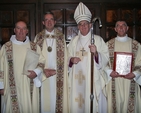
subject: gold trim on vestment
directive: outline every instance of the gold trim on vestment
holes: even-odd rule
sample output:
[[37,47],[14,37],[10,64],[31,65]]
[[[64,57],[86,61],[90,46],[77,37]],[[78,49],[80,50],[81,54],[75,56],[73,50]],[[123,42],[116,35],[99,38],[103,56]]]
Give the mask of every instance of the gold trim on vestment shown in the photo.
[[[134,113],[134,108],[135,108],[134,104],[135,98],[135,81],[133,80],[131,80],[130,89],[129,93],[130,91],[129,97],[127,109],[128,109],[127,112],[131,111],[130,112],[130,113]],[[114,55],[115,39],[111,39],[108,43],[109,52],[110,56],[111,67],[113,70],[113,63]],[[113,103],[112,105],[113,109],[113,113],[117,113],[116,104],[116,99],[115,84],[115,78],[112,78],[112,103]],[[133,65],[132,65],[134,68],[135,64],[134,66],[136,56],[136,52],[138,48],[138,42],[134,40],[132,40],[132,45],[133,59]],[[133,67],[132,70],[134,69]]]
[[[10,92],[11,98],[12,112],[15,113],[20,113],[19,108],[19,106],[17,96],[16,85],[14,77],[14,73],[13,62],[13,49],[12,42],[10,41],[5,44],[6,54],[8,62],[9,69],[8,73],[9,71],[9,82]],[[29,79],[31,80],[30,83],[31,98],[32,100],[33,88],[33,79]],[[30,43],[31,49],[35,51],[36,51],[36,45],[34,43]]]
[[[57,75],[56,79],[57,77],[56,82],[56,113],[63,113],[63,87],[64,75],[65,77],[64,72],[64,64],[65,58],[64,60],[65,56],[64,49],[65,49],[64,45],[65,41],[64,43],[64,38],[63,34],[59,31],[60,30],[54,29],[55,35],[52,35],[52,37],[56,39],[56,54],[57,56],[56,59],[57,57],[56,62],[57,64],[56,77]],[[43,43],[45,38],[49,38],[50,35],[46,35],[45,32],[45,30],[44,30],[38,34],[37,37],[36,43],[41,47],[42,50],[43,48]]]

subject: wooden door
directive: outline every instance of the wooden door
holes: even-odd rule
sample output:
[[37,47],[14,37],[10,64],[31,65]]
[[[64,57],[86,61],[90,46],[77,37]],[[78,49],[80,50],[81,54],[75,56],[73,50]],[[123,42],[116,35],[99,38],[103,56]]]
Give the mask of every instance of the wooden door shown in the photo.
[[141,9],[139,4],[127,4],[129,5],[125,4],[106,4],[103,9],[103,16],[102,16],[104,23],[105,23],[103,27],[104,29],[103,35],[105,36],[105,39],[103,40],[107,41],[111,39],[112,38],[116,37],[116,32],[114,30],[115,24],[117,20],[122,20],[126,21],[128,26],[129,26],[129,31],[128,29],[127,35],[132,38],[137,40],[137,41],[141,42],[141,32],[140,34],[141,28]]
[[10,37],[14,34],[13,29],[15,25],[15,24],[18,20],[22,20],[26,22],[28,26],[29,31],[28,35],[31,40],[33,40],[35,36],[35,8],[34,4],[0,4],[0,40],[1,44],[3,44],[8,41],[9,41]]
[[[41,12],[45,12],[49,10],[50,10],[54,13],[57,23],[55,27],[56,27],[62,31],[64,33],[67,44],[71,39],[72,38],[78,34],[78,30],[77,25],[74,19],[74,12],[78,4],[79,3],[75,4],[77,3],[68,3],[70,4],[62,3],[43,3],[43,11]],[[89,4],[85,4],[90,10],[93,16],[91,17],[94,18],[95,16],[99,16],[100,12],[99,14],[100,11],[99,4],[93,4],[87,3]],[[93,30],[98,34],[100,34],[99,29],[97,30],[98,29]]]

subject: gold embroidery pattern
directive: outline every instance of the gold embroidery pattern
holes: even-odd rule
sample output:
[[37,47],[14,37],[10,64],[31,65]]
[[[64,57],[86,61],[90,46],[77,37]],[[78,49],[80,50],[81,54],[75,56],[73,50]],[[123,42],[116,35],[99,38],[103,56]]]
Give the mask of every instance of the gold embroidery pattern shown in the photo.
[[114,56],[113,58],[114,54],[114,44],[115,40],[113,39],[111,39],[108,44],[109,52],[110,59],[111,63],[109,63],[109,65],[112,69],[113,68],[113,64]]
[[[126,108],[128,108],[128,112],[133,113],[134,113],[134,106],[135,92],[135,81],[133,80],[131,80],[130,89],[130,91],[128,103],[128,107]],[[116,113],[117,112],[116,107],[116,99],[115,84],[115,80],[116,79],[112,78],[112,100],[113,106],[112,104],[113,110],[113,112]],[[114,40],[116,39],[111,39],[108,44],[109,51],[111,64],[112,65],[111,68],[113,68],[113,64],[114,54]],[[132,46],[133,58],[134,56],[133,61],[133,65],[131,66],[134,66],[135,59],[136,57],[136,53],[138,48],[137,44],[138,46],[138,42],[134,40],[132,40]]]
[[47,38],[51,38],[49,37],[53,38],[57,38],[58,36],[59,34],[60,36],[59,30],[58,29],[54,29],[55,33],[58,34],[58,35],[46,35],[45,32],[45,28],[44,30],[40,32],[37,36],[36,40],[36,44],[38,44],[41,48],[42,51],[44,39]]
[[82,108],[82,106],[84,103],[84,99],[82,95],[83,94],[79,94],[78,98],[75,98],[75,101],[78,102],[78,107],[81,108]]
[[56,99],[57,97],[56,104],[56,113],[62,113],[63,111],[63,101],[62,103],[63,97],[63,82],[64,76],[68,76],[66,75],[64,75],[64,63],[65,59],[64,58],[65,54],[64,51],[65,53],[64,49],[65,51],[64,42],[65,44],[63,34],[61,34],[58,32],[57,31],[57,35],[58,37],[56,39],[57,44],[56,42],[57,59],[57,82],[56,80],[57,84],[57,92]]
[[[138,43],[136,40],[133,40],[133,56],[136,56],[136,52],[138,49],[138,45],[137,47]],[[136,66],[132,69],[135,70],[137,70],[141,72],[141,66]]]
[[19,113],[20,112],[19,109],[17,98],[17,94],[16,89],[14,76],[13,67],[13,57],[12,46],[12,42],[10,41],[6,43],[5,46],[7,58],[9,67],[9,84],[10,88],[11,100],[12,104],[11,102],[12,106],[12,112],[15,113]]
[[44,39],[45,38],[44,33],[45,35],[45,30],[44,30],[38,34],[37,36],[36,45],[37,43],[40,47],[42,51]]
[[[134,107],[135,92],[135,81],[133,80],[131,80],[130,91],[128,103],[128,111],[126,112],[130,113],[134,113],[134,109],[135,105]],[[135,63],[136,54],[138,49],[138,42],[136,40],[132,40],[132,49],[133,55],[134,59],[133,57],[133,62],[132,69],[134,69]]]
[[79,56],[79,57],[82,61],[84,57],[88,55],[86,54],[88,54],[86,50],[83,54],[83,56],[81,51],[80,49],[80,51],[76,51],[76,55]]
[[[12,46],[12,42],[10,41],[6,43],[5,46],[7,58],[9,67],[9,83],[11,95],[12,109],[13,112],[15,113],[19,113],[20,112],[19,109],[17,97],[16,86],[14,77],[13,64],[13,54],[12,50],[13,52]],[[33,88],[33,79],[30,79],[30,84],[31,98],[32,100]],[[37,48],[36,47],[35,43],[32,43],[31,41],[30,45],[32,50],[36,51]]]
[[[33,79],[30,79],[30,87],[31,99],[32,100],[33,92],[33,86],[34,84]],[[36,51],[37,49],[37,47],[35,43],[31,42],[30,41],[30,46],[33,51]],[[31,101],[31,102],[32,102],[32,101]]]
[[[56,113],[63,113],[63,82],[64,76],[68,76],[66,75],[64,75],[64,54],[65,56],[64,52],[65,48],[64,50],[64,38],[63,34],[59,31],[60,30],[54,29],[56,35],[53,35],[53,36],[56,40],[56,44],[57,60],[57,76],[56,83],[57,87],[56,102]],[[41,31],[37,37],[37,43],[41,48],[42,50],[43,46],[44,39],[50,37],[46,35],[45,34],[45,30],[42,31],[42,33]]]
[[134,113],[134,106],[135,108],[134,104],[135,92],[135,81],[133,80],[132,79],[130,87],[130,91],[128,103],[128,109],[127,113]]
[[44,37],[49,38],[56,38],[56,36],[54,35],[47,35]]
[[[109,67],[111,67],[113,69],[114,53],[114,47],[115,39],[111,39],[108,43],[109,52],[110,60],[111,63],[109,63]],[[113,113],[116,113],[117,112],[116,107],[116,99],[115,86],[115,79],[112,78],[112,99],[113,107],[112,105],[113,109]]]
[[75,79],[79,79],[78,80],[79,85],[81,85],[83,81],[84,79],[85,81],[85,77],[82,72],[83,71],[79,71],[79,74],[77,75],[75,75]]

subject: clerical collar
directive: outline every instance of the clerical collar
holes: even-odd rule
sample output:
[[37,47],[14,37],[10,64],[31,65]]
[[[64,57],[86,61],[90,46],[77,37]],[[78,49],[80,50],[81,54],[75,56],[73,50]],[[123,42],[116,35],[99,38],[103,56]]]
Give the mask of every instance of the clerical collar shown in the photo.
[[26,40],[24,42],[20,41],[17,40],[15,35],[12,35],[10,39],[11,42],[12,40],[12,43],[20,45],[29,43],[30,41],[29,42],[29,38],[30,37],[26,36]]
[[80,30],[78,34],[79,36],[80,37],[84,39],[85,38],[91,37],[91,33],[90,31],[87,35],[83,36],[80,32]]
[[123,37],[117,36],[115,39],[121,42],[126,42],[128,39],[127,33],[126,36]]

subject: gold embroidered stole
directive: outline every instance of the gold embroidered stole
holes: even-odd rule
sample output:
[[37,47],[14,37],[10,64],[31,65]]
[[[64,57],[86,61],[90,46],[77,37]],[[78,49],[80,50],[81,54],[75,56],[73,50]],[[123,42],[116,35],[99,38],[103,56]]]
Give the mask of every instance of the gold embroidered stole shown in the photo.
[[[12,42],[10,41],[5,44],[6,54],[8,62],[9,68],[9,73],[8,71],[9,75],[9,81],[10,93],[11,97],[12,111],[14,113],[20,113],[19,109],[17,96],[16,85],[14,77],[14,73],[13,60],[13,51]],[[31,80],[30,83],[31,98],[32,100],[33,86],[33,79],[29,79]],[[36,45],[35,44],[31,42],[30,45],[32,50],[36,51]]]
[[[127,111],[129,113],[134,113],[134,106],[135,92],[135,81],[133,80],[131,80],[129,96]],[[111,39],[108,43],[109,52],[110,56],[109,54],[110,57],[111,67],[113,69],[114,54],[115,39]],[[112,78],[112,100],[113,106],[112,104],[113,109],[113,113],[116,113],[117,112],[116,107],[116,99],[115,84],[115,80],[116,79]],[[133,63],[132,68],[133,66],[132,70],[133,70],[135,65],[134,66],[136,55],[136,53],[138,49],[138,42],[134,40],[132,40],[132,45],[133,59]]]
[[[56,59],[57,63],[57,72],[56,76],[57,74],[56,85],[57,88],[56,91],[57,89],[56,94],[56,113],[63,113],[63,87],[64,71],[64,63],[65,57],[64,48],[65,50],[64,42],[65,44],[64,40],[64,36],[63,35],[59,30],[55,29],[54,28],[55,34],[56,35],[52,37],[56,39],[56,52],[57,58],[56,56],[57,60]],[[38,34],[37,37],[37,42],[36,42],[41,48],[42,50],[43,46],[43,43],[45,38],[48,38],[46,34],[45,36],[45,30],[44,30]]]
[[[30,85],[31,97],[31,103],[32,101],[33,92],[33,88],[34,82],[33,84],[33,79],[30,79]],[[33,51],[36,51],[37,49],[37,47],[35,43],[31,42],[30,41],[30,46]],[[38,65],[39,65],[39,64],[38,63]]]

